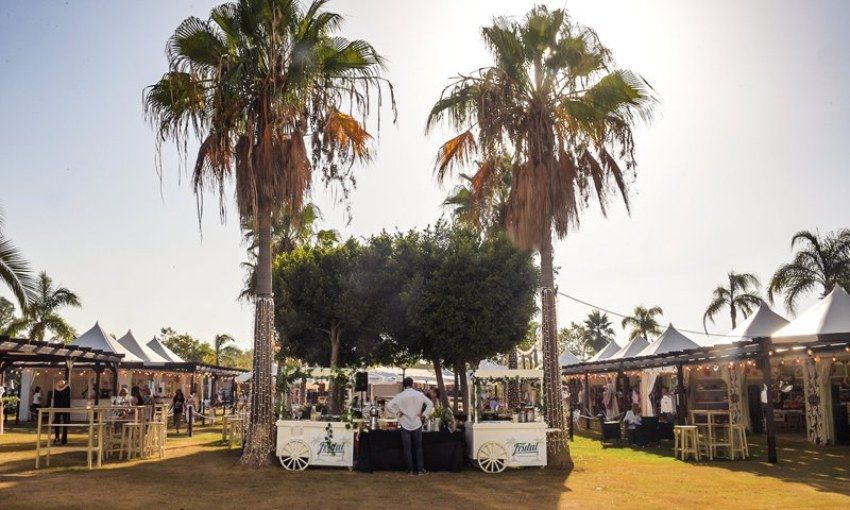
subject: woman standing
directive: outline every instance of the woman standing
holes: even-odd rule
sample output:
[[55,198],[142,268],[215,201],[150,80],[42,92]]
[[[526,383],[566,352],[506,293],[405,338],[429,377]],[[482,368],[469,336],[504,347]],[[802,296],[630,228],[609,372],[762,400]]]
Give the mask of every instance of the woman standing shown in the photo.
[[181,389],[177,389],[172,401],[172,408],[174,420],[174,425],[177,433],[179,433],[180,418],[184,411],[185,398]]
[[[54,420],[54,444],[60,444],[60,435],[62,445],[67,445],[68,427],[70,423],[70,412],[56,412]],[[57,382],[53,392],[53,400],[51,408],[62,408],[66,409],[71,407],[71,394],[70,387],[64,379]]]
[[38,415],[38,411],[41,407],[42,401],[41,389],[37,385],[32,396],[32,402],[31,411],[32,421],[36,420]]

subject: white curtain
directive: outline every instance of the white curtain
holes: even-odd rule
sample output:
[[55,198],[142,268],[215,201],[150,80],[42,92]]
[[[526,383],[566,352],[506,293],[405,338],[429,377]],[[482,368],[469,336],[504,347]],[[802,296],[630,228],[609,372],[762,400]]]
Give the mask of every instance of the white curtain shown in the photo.
[[655,385],[659,372],[655,370],[647,371],[642,372],[640,386],[641,412],[642,416],[655,416],[654,409],[650,397],[650,395]]
[[807,433],[809,441],[815,444],[827,444],[832,442],[834,438],[831,388],[829,382],[832,365],[831,360],[821,360],[816,362],[808,358],[803,365],[804,393]]
[[726,365],[722,365],[720,371],[721,377],[727,388],[727,396],[729,404],[730,421],[734,424],[742,424],[749,428],[749,412],[745,387],[745,378],[743,366],[734,365],[730,368]]

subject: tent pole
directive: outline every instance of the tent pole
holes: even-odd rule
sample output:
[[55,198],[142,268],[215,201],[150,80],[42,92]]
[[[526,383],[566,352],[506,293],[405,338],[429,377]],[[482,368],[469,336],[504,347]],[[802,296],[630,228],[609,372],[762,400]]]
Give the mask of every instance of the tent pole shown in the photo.
[[768,455],[768,462],[773,463],[778,463],[776,444],[776,430],[774,418],[772,378],[770,355],[772,342],[769,337],[759,339],[760,352],[759,361],[760,368],[762,372],[762,381],[766,389],[765,419]]
[[[590,416],[589,395],[590,394],[589,377],[588,372],[584,372],[584,386],[583,403],[584,409],[587,414],[587,416]],[[590,418],[588,417],[586,420],[586,427],[589,431],[590,427]]]
[[94,402],[96,406],[99,405],[100,391],[100,382],[102,370],[103,370],[99,363],[96,363],[94,368],[96,376],[95,377],[95,390],[94,388],[95,395]]
[[686,425],[687,407],[687,403],[684,379],[683,365],[680,363],[676,365],[677,373],[677,404],[676,408],[677,412],[677,421],[678,425]]

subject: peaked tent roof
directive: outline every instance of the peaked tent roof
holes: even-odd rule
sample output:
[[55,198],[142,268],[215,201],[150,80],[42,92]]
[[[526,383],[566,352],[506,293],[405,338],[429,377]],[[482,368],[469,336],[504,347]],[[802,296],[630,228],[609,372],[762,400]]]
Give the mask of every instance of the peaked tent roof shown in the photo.
[[558,358],[558,363],[559,367],[567,366],[581,363],[581,360],[569,351],[565,350]]
[[185,363],[183,359],[177,355],[161,342],[158,338],[155,337],[146,344],[150,349],[168,362]]
[[141,362],[142,360],[135,354],[123,346],[109,334],[105,332],[97,321],[94,326],[74,340],[72,344],[76,345],[118,354],[124,354],[122,362]]
[[661,336],[655,341],[651,343],[636,356],[645,356],[670,353],[690,349],[698,348],[699,345],[678,331],[670,324]]
[[481,360],[478,366],[478,370],[490,370],[507,369],[507,367],[494,362],[488,359],[483,359],[485,360]]
[[144,363],[155,364],[162,364],[169,361],[150,348],[137,340],[130,329],[124,336],[117,340],[119,344],[142,360]]
[[772,341],[777,344],[814,342],[818,340],[819,335],[842,333],[850,333],[850,296],[843,288],[836,286],[829,294],[802,313],[794,320],[771,335]]
[[785,318],[776,313],[766,304],[762,303],[757,310],[725,336],[718,339],[713,345],[718,345],[729,344],[750,339],[770,336],[778,330],[790,323]]
[[649,343],[646,338],[641,335],[638,335],[607,359],[619,359],[637,356],[649,345]]
[[589,359],[586,361],[599,361],[604,360],[609,358],[617,352],[621,348],[618,344],[612,340],[602,349],[595,354]]

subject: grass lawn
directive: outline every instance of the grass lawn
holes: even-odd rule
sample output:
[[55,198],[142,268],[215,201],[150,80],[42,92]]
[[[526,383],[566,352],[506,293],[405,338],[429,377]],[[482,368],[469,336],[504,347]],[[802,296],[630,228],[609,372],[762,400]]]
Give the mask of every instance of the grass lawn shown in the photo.
[[779,465],[767,465],[761,446],[752,444],[750,461],[690,463],[673,460],[668,448],[602,448],[597,440],[577,437],[571,446],[576,468],[567,473],[535,468],[488,475],[472,468],[459,473],[433,473],[425,477],[411,477],[398,473],[362,474],[345,470],[312,468],[304,472],[286,472],[278,466],[257,471],[236,466],[238,452],[222,446],[218,427],[203,428],[192,438],[170,435],[166,460],[108,462],[101,470],[87,471],[82,452],[52,456],[52,467],[34,471],[34,429],[8,426],[6,435],[0,437],[0,509],[9,510],[20,508],[137,508],[141,509],[220,508],[435,508],[634,508],[850,508],[850,447],[813,447],[803,442],[780,438]]

